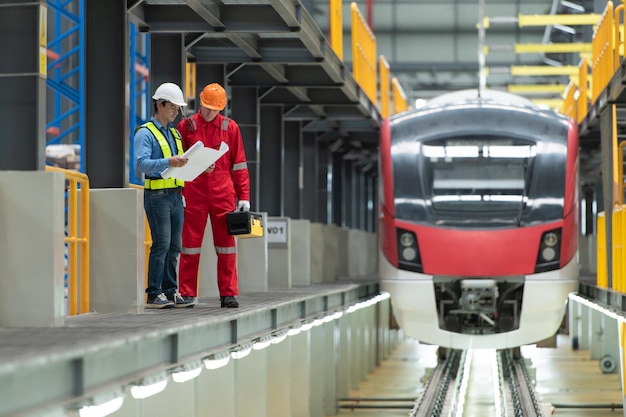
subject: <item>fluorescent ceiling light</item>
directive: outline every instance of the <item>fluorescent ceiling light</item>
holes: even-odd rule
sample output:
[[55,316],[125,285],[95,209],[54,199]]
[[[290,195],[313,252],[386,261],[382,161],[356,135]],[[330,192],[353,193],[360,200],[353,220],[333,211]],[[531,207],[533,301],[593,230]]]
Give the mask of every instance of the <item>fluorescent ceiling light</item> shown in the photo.
[[312,322],[312,326],[316,327],[321,325],[325,323],[324,322],[323,318],[317,318]]
[[143,399],[157,394],[161,392],[166,388],[168,381],[167,377],[163,377],[157,380],[156,378],[151,381],[147,380],[135,385],[132,385],[130,390],[133,397],[137,399]]
[[302,323],[301,329],[302,331],[306,331],[310,330],[313,326],[313,324],[312,322]]
[[252,345],[250,344],[245,344],[247,345],[240,346],[233,350],[230,354],[233,359],[241,359],[247,356],[251,353],[252,349]]
[[220,354],[212,355],[204,359],[203,361],[205,368],[211,370],[220,368],[225,366],[229,363],[230,359],[230,354],[227,352],[223,352]]
[[341,318],[342,317],[344,313],[342,311],[338,311],[334,313],[331,317],[336,320],[337,319]]
[[93,405],[85,406],[79,409],[79,417],[104,417],[109,415],[119,410],[123,404],[124,400],[123,395],[97,405]]
[[301,327],[292,327],[294,328],[290,328],[287,333],[288,336],[294,336],[298,334],[302,331]]
[[273,336],[272,341],[271,339],[272,344],[278,344],[285,340],[287,338],[288,334],[288,332],[282,332],[284,333],[277,334]]
[[172,373],[172,379],[176,382],[181,383],[186,382],[195,378],[199,376],[202,371],[202,365],[199,361],[188,364],[186,364],[181,367],[175,369]]
[[254,343],[252,347],[255,350],[261,350],[266,348],[270,346],[272,343],[271,337],[263,337],[265,338],[261,338],[255,342]]

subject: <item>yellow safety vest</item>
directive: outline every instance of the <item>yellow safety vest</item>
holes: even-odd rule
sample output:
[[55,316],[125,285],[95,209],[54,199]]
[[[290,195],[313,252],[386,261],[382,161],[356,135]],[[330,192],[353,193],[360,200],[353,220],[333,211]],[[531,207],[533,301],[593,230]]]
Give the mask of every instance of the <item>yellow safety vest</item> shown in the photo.
[[[175,178],[159,179],[147,179],[145,181],[144,188],[153,190],[158,189],[163,189],[180,187],[184,186],[184,181]],[[151,121],[140,126],[148,129],[153,135],[155,137],[161,148],[164,158],[168,158],[172,156],[170,147],[166,138],[157,126]],[[181,137],[175,128],[171,127],[170,129],[174,137],[177,149],[177,155],[182,155],[183,153]]]

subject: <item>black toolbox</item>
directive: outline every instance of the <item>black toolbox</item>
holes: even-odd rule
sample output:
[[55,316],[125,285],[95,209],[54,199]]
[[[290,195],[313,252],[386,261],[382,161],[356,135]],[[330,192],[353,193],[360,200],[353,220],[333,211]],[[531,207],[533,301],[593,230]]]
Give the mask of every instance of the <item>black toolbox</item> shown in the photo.
[[263,237],[263,232],[262,216],[261,214],[248,211],[236,211],[227,213],[227,228],[228,234],[241,238]]

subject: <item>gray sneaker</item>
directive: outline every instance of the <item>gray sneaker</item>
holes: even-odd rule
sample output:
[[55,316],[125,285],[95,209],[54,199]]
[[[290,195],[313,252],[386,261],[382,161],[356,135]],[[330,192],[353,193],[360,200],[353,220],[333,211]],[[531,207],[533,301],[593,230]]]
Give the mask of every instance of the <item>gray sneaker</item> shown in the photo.
[[170,297],[167,298],[174,302],[174,308],[190,308],[194,307],[197,303],[196,298],[191,296],[183,296],[177,292]]
[[166,295],[162,293],[152,298],[149,296],[145,305],[145,308],[154,309],[170,308],[174,307],[174,302],[167,299]]

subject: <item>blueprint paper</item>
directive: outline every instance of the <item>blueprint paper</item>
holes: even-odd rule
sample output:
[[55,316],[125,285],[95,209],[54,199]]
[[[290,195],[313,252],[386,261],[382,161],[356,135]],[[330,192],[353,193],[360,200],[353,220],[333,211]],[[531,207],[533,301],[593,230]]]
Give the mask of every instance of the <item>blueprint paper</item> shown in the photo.
[[186,181],[192,181],[196,178],[211,165],[227,152],[229,148],[227,144],[222,141],[218,150],[205,147],[201,141],[197,142],[182,155],[188,159],[188,163],[182,167],[169,167],[160,175],[164,178],[174,178]]

